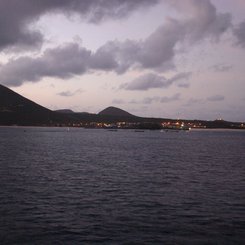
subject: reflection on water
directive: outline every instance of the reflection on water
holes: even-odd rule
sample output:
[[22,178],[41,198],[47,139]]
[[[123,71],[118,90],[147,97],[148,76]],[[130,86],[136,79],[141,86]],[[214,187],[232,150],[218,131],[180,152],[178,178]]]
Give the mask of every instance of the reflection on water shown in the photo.
[[21,244],[94,243],[116,243],[177,244],[181,243],[232,244],[244,244],[245,240],[244,230],[245,224],[245,161],[245,132],[237,131],[197,131],[173,133],[161,133],[157,131],[147,131],[140,133],[128,130],[120,130],[113,132],[102,130],[54,128],[1,128],[0,129],[0,183],[1,187],[0,198],[0,209],[1,219],[0,224],[1,244]]

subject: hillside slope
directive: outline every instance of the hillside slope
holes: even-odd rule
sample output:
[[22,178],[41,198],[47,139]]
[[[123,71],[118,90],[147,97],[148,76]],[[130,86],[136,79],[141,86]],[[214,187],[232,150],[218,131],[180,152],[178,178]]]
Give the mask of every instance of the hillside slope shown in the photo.
[[116,116],[125,117],[123,116],[127,117],[131,117],[133,116],[134,118],[134,115],[131,114],[126,111],[116,107],[114,107],[110,106],[112,107],[107,107],[107,108],[98,113],[98,115]]
[[32,101],[22,96],[8,88],[0,84],[0,125],[33,125],[48,124],[52,124],[58,122],[64,121],[66,119],[62,116],[44,107],[39,105]]

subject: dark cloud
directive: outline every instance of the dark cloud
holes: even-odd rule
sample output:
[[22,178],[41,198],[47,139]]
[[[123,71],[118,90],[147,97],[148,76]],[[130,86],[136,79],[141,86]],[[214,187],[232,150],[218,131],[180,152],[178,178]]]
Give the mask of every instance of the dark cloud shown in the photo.
[[125,83],[120,86],[120,89],[131,90],[143,90],[143,91],[156,88],[166,88],[170,86],[174,83],[176,83],[180,81],[190,79],[188,78],[192,75],[191,74],[190,72],[184,72],[186,73],[181,73],[177,74],[171,78],[169,79],[167,79],[163,76],[158,75],[153,73],[146,74],[137,78],[131,82],[129,83]]
[[190,86],[190,84],[188,83],[181,83],[177,84],[178,87],[183,88],[189,88]]
[[180,12],[180,14],[188,14],[189,18],[185,19],[183,22],[183,28],[185,29],[188,39],[194,42],[198,41],[204,38],[210,37],[215,40],[219,40],[220,36],[231,27],[231,15],[228,13],[218,13],[214,5],[208,0],[184,0],[186,1],[180,0],[166,0],[170,5]]
[[109,52],[106,50],[102,48],[99,48],[96,53],[91,57],[90,63],[90,67],[93,69],[103,70],[107,71],[115,69],[119,66],[118,65],[114,57],[113,53]]
[[[106,61],[109,59],[111,66],[111,67],[116,73],[121,74],[125,72],[130,68],[132,68],[137,65],[139,66],[138,58],[140,54],[141,54],[143,49],[142,46],[142,42],[139,41],[127,40],[123,42],[115,41],[110,41],[105,44],[98,49],[94,55],[95,60],[97,56],[101,56],[101,61],[104,62],[104,57]],[[97,60],[93,62],[97,63]],[[101,68],[101,65],[97,66]]]
[[13,47],[25,48],[29,49],[41,44],[43,40],[42,34],[37,30],[33,30],[30,26],[42,16],[47,13],[61,13],[69,15],[74,13],[79,15],[83,19],[90,22],[98,23],[107,19],[116,19],[125,17],[137,9],[150,6],[156,4],[159,0],[154,0],[150,1],[146,0],[86,0],[44,0],[40,1],[26,0],[1,0],[0,3],[0,50]]
[[162,97],[157,96],[151,97],[146,97],[141,100],[132,100],[128,103],[135,104],[143,104],[148,105],[154,103],[154,102],[167,103],[180,100],[181,95],[179,94],[181,93],[176,93],[178,94],[175,94],[169,97],[168,96]]
[[[46,77],[52,77],[64,79],[68,79],[74,76],[84,74],[92,70],[115,71],[115,72],[122,71],[122,66],[125,68],[127,65],[121,65],[115,60],[110,52],[105,52],[105,47],[98,49],[95,53],[82,47],[77,43],[67,43],[65,45],[51,49],[47,49],[41,56],[32,58],[27,56],[25,58],[24,56],[16,59],[12,59],[4,65],[0,66],[0,79],[3,84],[11,86],[19,86],[25,82],[36,82]],[[175,83],[179,86],[187,86],[186,82],[190,77],[192,73],[186,72],[177,74],[168,80],[163,76],[152,73],[146,74],[129,83],[122,84],[119,89],[132,90],[146,90],[154,88],[166,88]],[[127,52],[127,59],[126,63],[133,57],[132,53]],[[185,81],[184,85],[178,83]]]
[[140,65],[145,68],[157,68],[172,60],[175,54],[174,49],[176,45],[185,35],[184,30],[181,23],[177,21],[172,19],[168,19],[164,25],[160,27],[154,32],[142,43],[142,47],[141,51],[137,56],[137,60]]
[[211,101],[214,102],[218,101],[222,101],[226,98],[222,95],[213,95],[215,96],[211,96],[207,98],[207,101]]
[[180,95],[181,97],[180,93],[177,93],[172,96],[168,97],[166,96],[161,98],[160,101],[162,103],[167,103],[176,101],[180,100]]
[[[32,82],[36,82],[45,77],[55,77],[63,79],[66,79],[76,75],[81,75],[89,71],[93,70],[114,71],[118,73],[124,72],[126,70],[131,66],[131,60],[134,55],[129,42],[125,42],[124,49],[125,52],[121,52],[117,53],[118,46],[109,43],[101,47],[94,53],[81,46],[77,43],[70,43],[51,49],[47,49],[40,57],[35,57],[23,56],[19,58],[9,60],[9,62],[1,66],[0,67],[0,78],[2,83],[11,86],[18,86],[27,81]],[[119,60],[123,57],[123,61]]]
[[226,72],[231,70],[232,68],[232,66],[230,65],[229,65],[220,64],[216,65],[210,68],[213,70],[217,72]]
[[[35,82],[40,80],[44,77],[55,77],[66,79],[76,75],[81,75],[89,71],[94,70],[113,71],[120,74],[134,68],[141,69],[149,69],[163,72],[164,70],[174,66],[173,62],[176,52],[176,46],[184,42],[189,42],[191,43],[199,41],[203,38],[210,37],[216,40],[231,26],[229,15],[225,14],[218,14],[215,7],[211,4],[209,0],[180,0],[164,0],[177,9],[182,9],[189,18],[179,19],[174,19],[168,18],[163,25],[156,30],[147,38],[139,41],[127,40],[123,42],[117,41],[112,41],[108,42],[102,46],[94,53],[80,46],[76,43],[67,44],[61,47],[46,50],[42,55],[36,58],[26,57],[11,60],[0,68],[0,78],[2,83],[13,86],[17,86],[27,81]],[[9,0],[1,4],[4,10],[8,6],[10,9],[12,1],[17,4],[13,6],[17,13],[10,22],[10,29],[13,21],[16,25],[16,36],[11,44],[25,42],[24,39],[15,39],[24,33],[31,34],[35,36],[33,31],[27,31],[26,26],[31,20],[35,20],[43,13],[56,11],[77,13],[91,21],[96,22],[100,21],[106,18],[119,18],[126,15],[135,9],[156,3],[158,1],[136,0],[117,0],[83,1],[73,0],[67,1],[63,0],[55,1],[39,1],[23,0],[23,7],[18,0]],[[182,87],[188,87],[187,81],[192,73],[182,73],[171,79],[166,79],[162,76],[151,73],[143,76],[130,83],[122,85],[122,88],[130,90],[146,90],[152,88],[161,88],[170,86],[173,82],[178,81],[177,86]],[[0,47],[11,43],[2,41],[8,32],[4,29],[0,38]],[[40,33],[35,32],[40,42],[41,40]],[[20,5],[20,12],[16,9]],[[3,23],[0,28],[5,28]],[[0,7],[0,15],[3,10]],[[7,15],[3,12],[3,16]],[[27,9],[23,10],[25,6]]]
[[188,102],[183,105],[186,106],[200,105],[206,102],[202,99],[198,98],[199,99],[195,98],[191,98],[187,101]]
[[21,57],[17,59],[13,59],[8,62],[5,66],[0,67],[0,77],[2,83],[11,86],[20,86],[23,82],[27,81],[36,82],[40,80],[44,77],[55,77],[59,78],[66,79],[70,78],[75,75],[80,75],[86,72],[88,68],[91,56],[91,52],[85,49],[74,43],[70,43],[58,48],[46,50],[43,55],[37,58],[25,57]]
[[241,46],[241,47],[245,48],[245,21],[243,22],[241,22],[238,26],[233,29],[233,34],[235,35],[236,39],[237,39],[236,44]]
[[33,7],[33,11],[31,5],[33,5],[34,1],[3,0],[0,3],[0,50],[1,50],[7,47],[13,47],[17,45],[20,47],[24,48],[24,47],[29,49],[34,46],[37,46],[41,44],[43,40],[42,34],[36,30],[31,30],[29,27],[30,22],[38,18],[39,14],[37,10]]
[[175,75],[171,78],[168,80],[172,83],[178,81],[183,81],[184,79],[184,81],[189,79],[192,74],[191,72],[182,72],[180,73],[179,73]]
[[147,105],[151,104],[155,102],[162,103],[168,103],[180,100],[181,96],[181,94],[179,93],[177,93],[171,96],[167,96],[161,97],[157,96],[151,97],[146,97],[141,100],[132,100],[128,103],[135,104],[143,104]]
[[215,6],[208,0],[172,0],[174,1],[165,0],[165,2],[187,14],[188,18],[178,19],[169,18],[165,20],[165,23],[153,32],[149,37],[142,41],[136,41],[128,40],[124,42],[117,42],[119,41],[110,42],[100,48],[104,51],[104,54],[108,53],[114,55],[114,61],[117,62],[117,67],[116,72],[120,73],[124,72],[130,68],[135,67],[160,70],[174,68],[173,59],[176,53],[176,46],[185,42],[193,45],[194,43],[206,38],[218,41],[221,35],[231,27],[231,18],[230,14],[217,13]]
[[147,90],[155,88],[160,88],[167,87],[171,85],[165,77],[157,75],[157,74],[150,73],[145,75],[144,75],[137,78],[131,82],[129,83],[122,84],[120,87],[120,89],[131,90]]
[[74,95],[71,91],[64,91],[56,94],[64,97],[70,97]]
[[114,55],[113,64],[117,63],[116,73],[122,73],[126,71],[130,68],[138,67],[144,69],[164,70],[174,67],[173,60],[176,53],[176,46],[185,42],[186,42],[192,45],[195,43],[207,38],[211,38],[213,40],[218,41],[221,35],[231,27],[231,14],[217,13],[215,6],[208,0],[172,0],[165,0],[165,2],[184,13],[184,16],[188,16],[187,18],[179,19],[167,18],[164,24],[158,28],[148,37],[145,40],[137,41],[128,40],[124,42],[114,41],[108,43],[101,47],[100,51],[102,50],[105,57],[106,52]]
[[56,94],[61,96],[65,97],[71,97],[77,94],[79,94],[83,92],[83,90],[82,89],[78,89],[78,90],[71,92],[73,91],[63,91],[59,93]]
[[[160,27],[156,30],[148,37],[144,40],[139,41],[127,40],[123,42],[116,41],[112,41],[107,43],[100,48],[96,53],[101,53],[103,57],[110,57],[111,64],[117,64],[115,71],[119,74],[126,72],[128,69],[137,67],[143,69],[147,68],[152,69],[160,69],[161,71],[174,67],[172,59],[174,58],[175,53],[174,49],[178,42],[184,38],[184,34],[182,26],[178,21],[172,19],[168,19],[163,26]],[[111,57],[113,54],[113,58]]]
[[147,105],[151,104],[155,102],[159,102],[160,101],[160,97],[156,96],[152,97],[146,97],[141,100],[132,100],[127,103],[134,104],[143,104]]
[[147,97],[143,99],[142,103],[145,104],[152,104],[153,102],[157,102],[161,99],[158,97]]

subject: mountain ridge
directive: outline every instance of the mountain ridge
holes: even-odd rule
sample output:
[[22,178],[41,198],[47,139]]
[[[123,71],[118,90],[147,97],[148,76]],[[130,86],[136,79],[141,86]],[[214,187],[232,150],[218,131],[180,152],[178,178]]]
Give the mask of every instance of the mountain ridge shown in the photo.
[[38,104],[30,100],[6,87],[0,84],[0,125],[12,125],[35,126],[82,126],[84,125],[89,127],[96,124],[110,123],[114,124],[120,122],[125,122],[136,127],[140,125],[144,128],[153,129],[153,128],[157,129],[166,123],[172,123],[181,122],[190,125],[196,126],[203,128],[220,128],[245,129],[245,123],[235,122],[230,122],[222,120],[207,121],[203,120],[172,119],[162,118],[156,118],[138,117],[126,111],[116,107],[110,106],[99,112],[98,114],[78,112],[73,112],[72,110],[68,109],[53,111]]
[[106,108],[98,113],[98,115],[102,115],[117,116],[123,116],[128,117],[132,116],[135,117],[135,115],[133,115],[128,112],[124,110],[113,106],[110,106]]

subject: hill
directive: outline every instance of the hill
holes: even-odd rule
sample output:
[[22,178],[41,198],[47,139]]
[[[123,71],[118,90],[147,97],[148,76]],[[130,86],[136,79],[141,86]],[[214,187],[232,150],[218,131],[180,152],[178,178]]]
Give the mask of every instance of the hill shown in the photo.
[[8,88],[0,84],[0,125],[51,125],[53,124],[67,121],[65,117],[46,108],[22,96]]
[[4,86],[0,84],[0,125],[14,125],[37,126],[80,126],[93,127],[98,124],[99,125],[106,123],[116,124],[117,123],[132,127],[137,128],[157,129],[161,128],[164,123],[170,124],[183,123],[189,127],[208,128],[222,128],[245,129],[245,123],[233,122],[229,122],[222,120],[209,121],[197,120],[176,119],[156,118],[148,118],[138,117],[116,107],[109,107],[96,114],[81,112],[80,113],[74,112],[68,109],[55,111],[50,110],[24,97]]
[[131,114],[126,111],[119,108],[114,107],[110,106],[112,107],[108,107],[97,114],[100,115],[112,116],[121,117],[133,117],[131,116],[135,117],[135,116]]
[[70,109],[58,109],[60,110],[55,110],[55,112],[69,114],[73,113],[75,112]]

